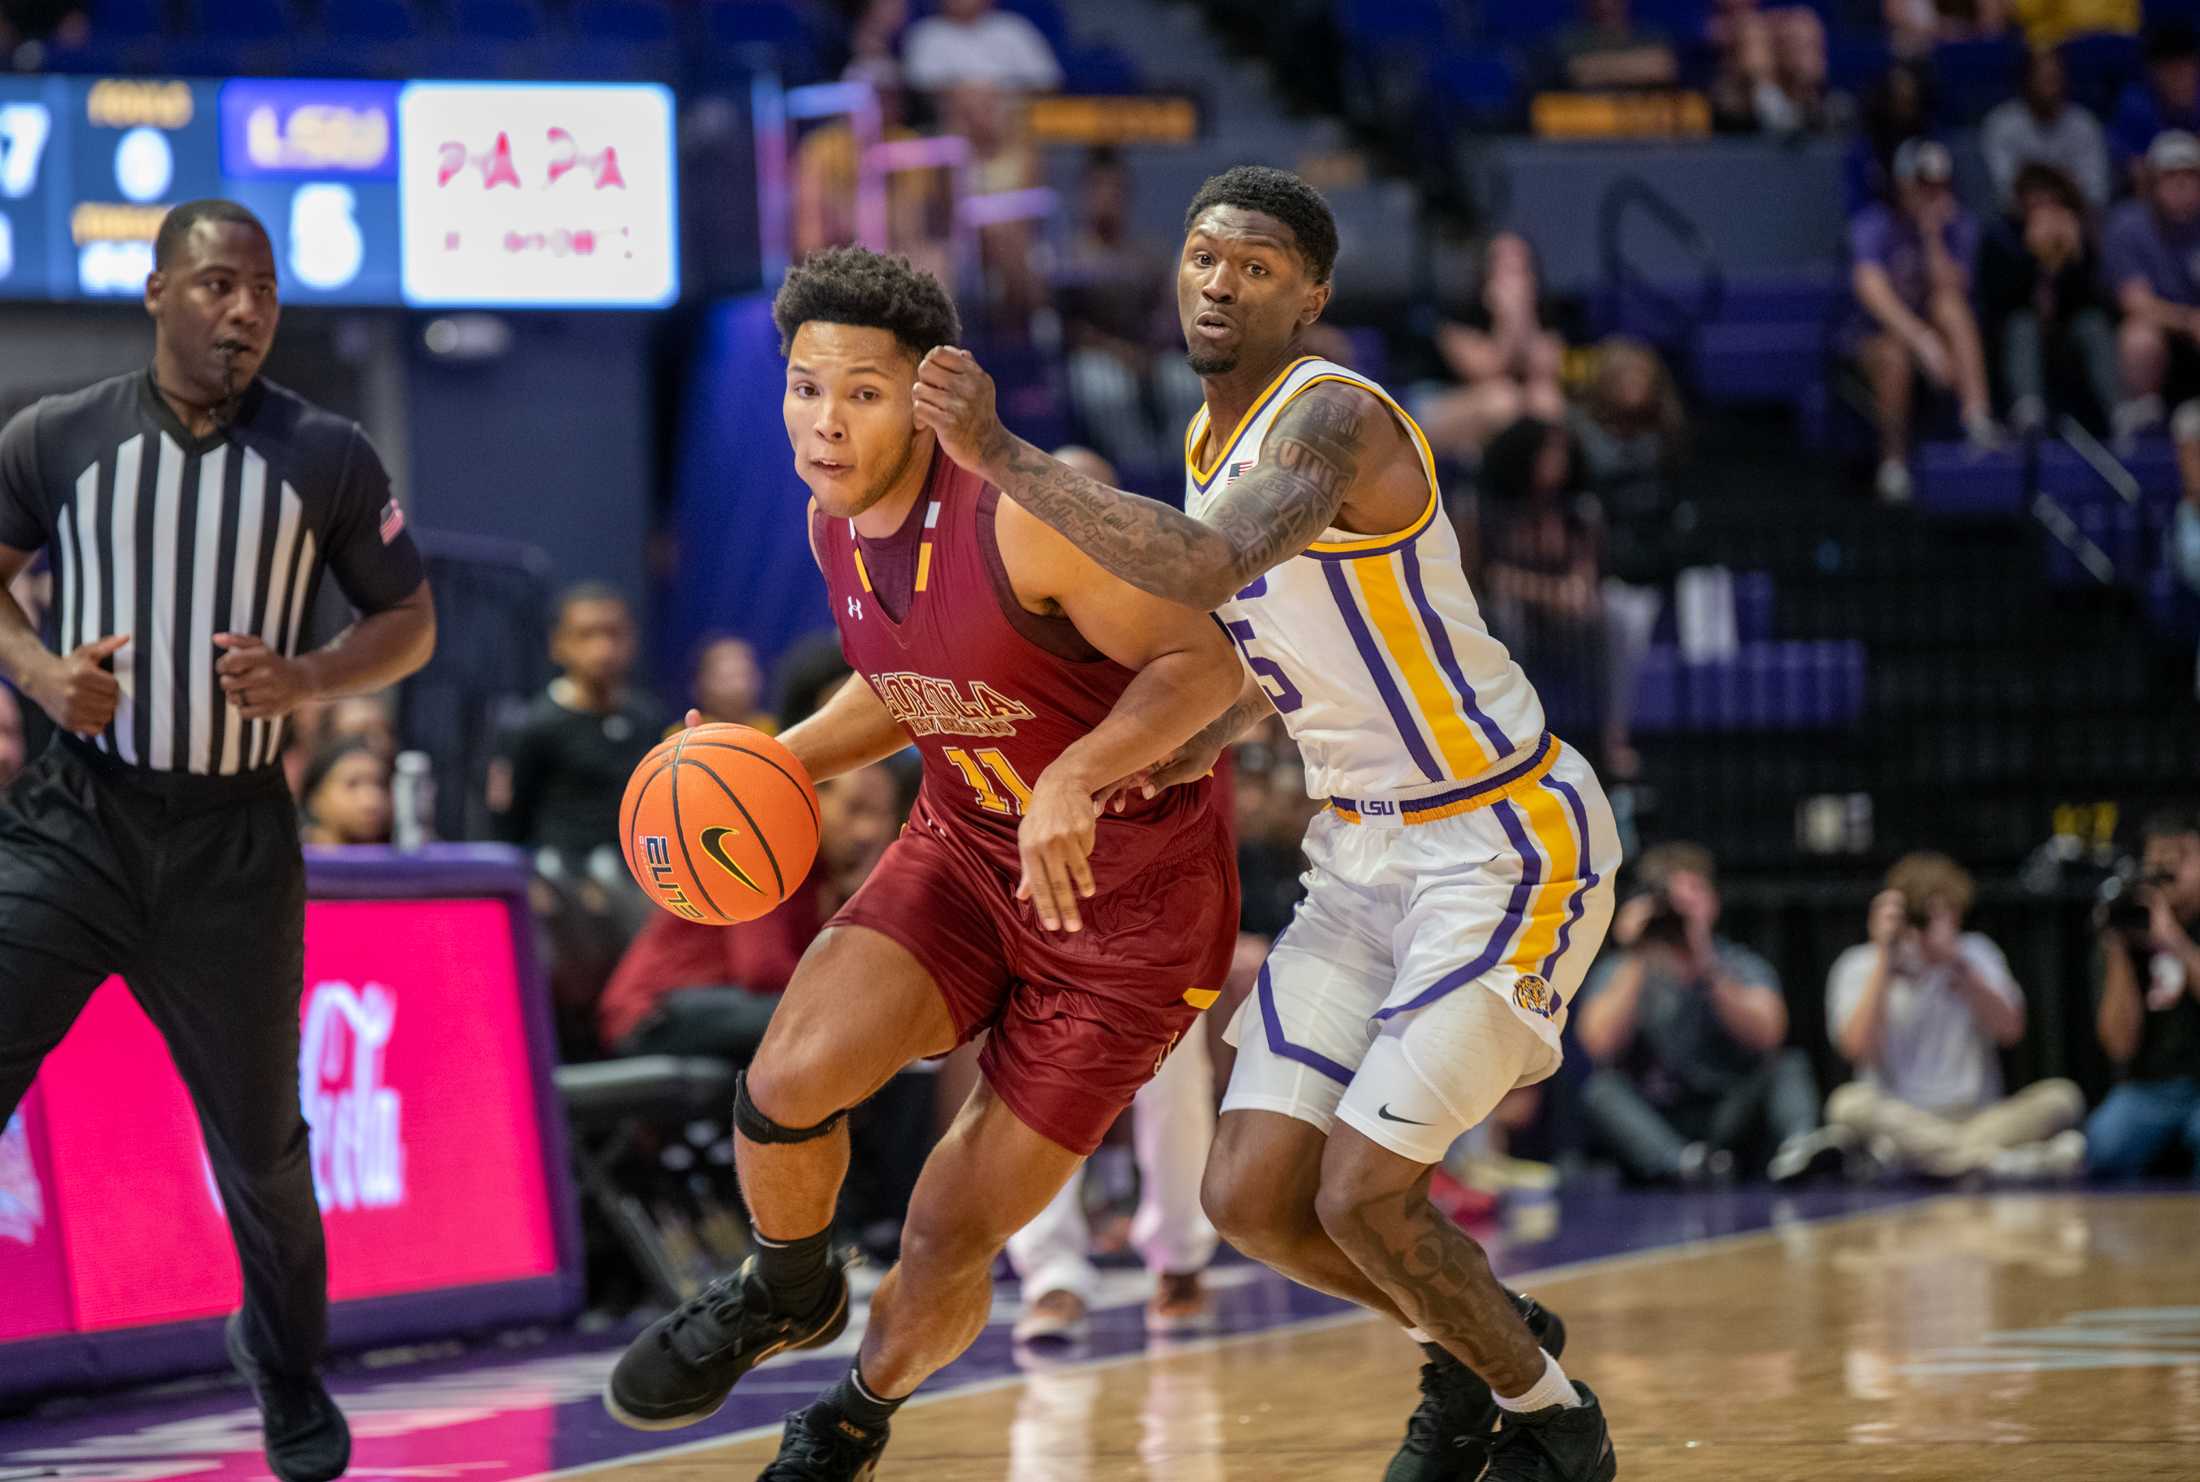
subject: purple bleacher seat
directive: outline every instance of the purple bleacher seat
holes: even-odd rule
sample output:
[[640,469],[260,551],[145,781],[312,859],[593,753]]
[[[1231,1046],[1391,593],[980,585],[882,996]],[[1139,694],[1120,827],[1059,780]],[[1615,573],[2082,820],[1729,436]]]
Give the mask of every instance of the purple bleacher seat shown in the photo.
[[2148,616],[2158,629],[2171,637],[2186,640],[2200,639],[2200,596],[2187,587],[2168,569],[2156,569],[2147,579],[2143,592]]
[[793,79],[808,79],[818,74],[819,41],[799,8],[773,0],[713,0],[704,7],[705,32],[718,50],[742,54],[768,52],[776,65]]
[[1823,377],[1827,335],[1822,322],[1752,324],[1723,321],[1702,326],[1690,365],[1692,381],[1699,395],[1714,403],[1778,402],[1796,405]]
[[2108,33],[2090,33],[2072,37],[2057,48],[2064,64],[2069,96],[2104,120],[2112,113],[2124,86],[2141,72],[2141,42],[2137,36]]
[[1928,442],[1917,448],[1912,458],[1917,506],[1940,515],[1976,517],[2012,515],[2024,509],[2027,500],[2023,460],[2014,452],[1978,453],[1964,442]]
[[1730,660],[1685,664],[1672,644],[1653,644],[1639,672],[1635,731],[1645,735],[1678,732],[1772,732],[1841,729],[1859,721],[1866,705],[1866,653],[1860,641],[1744,641]]
[[571,28],[575,36],[585,41],[600,41],[643,46],[669,46],[675,37],[672,14],[662,0],[579,0],[569,12]]
[[156,36],[164,30],[161,0],[94,0],[89,9],[95,36],[105,39]]
[[1064,69],[1064,90],[1069,93],[1101,95],[1133,94],[1141,90],[1143,81],[1135,60],[1119,48],[1102,43],[1087,45],[1070,44],[1058,49],[1058,58]]
[[406,0],[327,0],[322,9],[324,31],[333,40],[363,42],[401,42],[415,37],[419,31],[417,19]]
[[1430,61],[1430,85],[1438,98],[1468,120],[1502,121],[1511,117],[1518,108],[1524,76],[1507,49],[1487,45],[1444,49]]
[[1947,127],[1961,127],[1977,123],[1990,109],[2016,94],[2018,66],[2023,54],[2022,42],[2012,36],[1942,43],[1935,48],[1932,58],[1940,120]]
[[544,30],[541,9],[531,0],[451,0],[448,10],[452,28],[459,36],[486,41],[529,41],[538,38]]
[[217,41],[260,41],[280,38],[292,30],[292,21],[281,0],[200,0],[197,9],[197,31],[205,37]]
[[1336,22],[1345,39],[1353,45],[1389,50],[1441,47],[1450,37],[1450,17],[1442,0],[1338,0],[1335,11]]

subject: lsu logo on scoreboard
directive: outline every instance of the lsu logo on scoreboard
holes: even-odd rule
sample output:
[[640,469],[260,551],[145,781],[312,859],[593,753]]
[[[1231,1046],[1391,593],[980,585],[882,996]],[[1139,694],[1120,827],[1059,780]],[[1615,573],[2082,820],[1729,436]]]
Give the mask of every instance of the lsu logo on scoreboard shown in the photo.
[[1513,996],[1516,1004],[1522,1010],[1548,1018],[1554,1014],[1558,1005],[1558,999],[1545,978],[1536,974],[1525,974],[1516,980]]
[[702,921],[706,919],[704,913],[688,899],[678,881],[673,879],[669,840],[664,836],[644,836],[642,840],[644,861],[654,887],[667,905],[678,914],[691,920]]

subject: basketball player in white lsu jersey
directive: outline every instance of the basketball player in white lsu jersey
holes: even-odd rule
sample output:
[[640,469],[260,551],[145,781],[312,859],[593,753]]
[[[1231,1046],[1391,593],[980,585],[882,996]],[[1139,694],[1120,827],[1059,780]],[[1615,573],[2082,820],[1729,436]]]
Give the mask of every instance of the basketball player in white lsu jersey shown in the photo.
[[1330,295],[1336,225],[1321,195],[1288,172],[1247,165],[1210,179],[1191,204],[1177,277],[1179,316],[1206,402],[1187,430],[1187,513],[1086,479],[1001,427],[990,380],[964,350],[935,349],[919,370],[917,414],[950,453],[1126,582],[1216,614],[1238,642],[1248,676],[1237,705],[1148,780],[1151,787],[1202,774],[1232,738],[1273,708],[1300,745],[1313,795],[1330,800],[1306,838],[1308,892],[1230,1030],[1239,1051],[1204,1184],[1209,1215],[1234,1244],[1298,1280],[1392,1316],[1429,1350],[1421,1402],[1385,1482],[1607,1482],[1617,1469],[1598,1401],[1557,1365],[1564,1330],[1548,1312],[1499,1286],[1480,1247],[1427,1202],[1428,1175],[1458,1134],[1486,1118],[1504,1095],[1557,1069],[1564,1018],[1610,922],[1619,849],[1611,812],[1588,762],[1548,732],[1534,688],[1486,627],[1467,584],[1427,444],[1407,414],[1374,382],[1298,349]]

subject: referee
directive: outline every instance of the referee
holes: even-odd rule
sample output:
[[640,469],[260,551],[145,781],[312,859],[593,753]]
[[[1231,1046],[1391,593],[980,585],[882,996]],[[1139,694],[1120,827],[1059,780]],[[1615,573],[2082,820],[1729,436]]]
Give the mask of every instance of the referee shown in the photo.
[[[287,714],[305,701],[381,689],[422,666],[434,647],[434,616],[421,565],[377,455],[358,426],[256,377],[278,327],[277,277],[269,237],[251,211],[225,200],[177,205],[162,222],[144,301],[156,327],[152,367],[34,404],[0,429],[0,673],[53,718],[57,738],[0,799],[0,1123],[13,1114],[40,1066],[104,978],[118,972],[164,1038],[195,1103],[243,1271],[244,1306],[227,1324],[228,1352],[259,1400],[269,1465],[286,1482],[337,1478],[349,1464],[349,1429],[317,1375],[326,1333],[326,1258],[298,1086],[305,882],[295,811],[278,764]],[[41,547],[53,553],[52,648],[32,628],[6,587]],[[301,653],[302,628],[326,572],[361,616],[325,647]]]

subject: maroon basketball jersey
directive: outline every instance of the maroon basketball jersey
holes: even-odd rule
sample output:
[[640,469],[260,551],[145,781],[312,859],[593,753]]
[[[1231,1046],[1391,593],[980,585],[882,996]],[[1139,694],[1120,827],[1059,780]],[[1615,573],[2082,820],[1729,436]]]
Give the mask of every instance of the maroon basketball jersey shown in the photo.
[[[847,661],[884,703],[921,752],[924,777],[919,807],[985,855],[1013,882],[1022,870],[1016,837],[1030,787],[1063,750],[1102,722],[1134,675],[1093,648],[1066,618],[1032,614],[1017,602],[994,535],[999,492],[936,451],[924,492],[901,533],[886,542],[859,542],[851,521],[815,516],[813,533]],[[1105,892],[1220,825],[1212,780],[1177,787],[1099,819],[1090,863],[1096,886]],[[873,584],[876,577],[901,615],[897,620]]]

